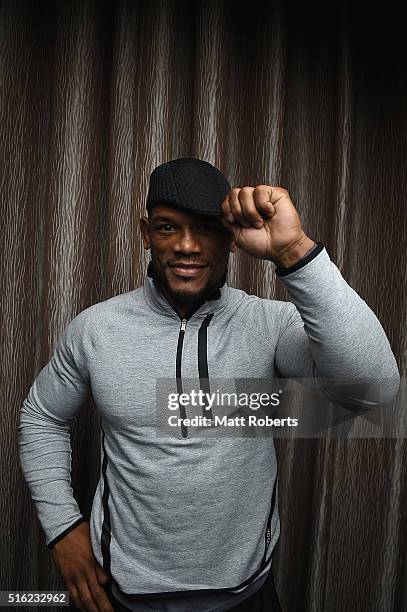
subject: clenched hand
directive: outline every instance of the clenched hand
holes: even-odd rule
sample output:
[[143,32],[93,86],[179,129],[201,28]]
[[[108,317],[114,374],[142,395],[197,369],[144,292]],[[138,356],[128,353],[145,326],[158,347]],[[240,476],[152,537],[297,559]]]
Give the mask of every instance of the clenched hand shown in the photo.
[[114,612],[113,608],[103,586],[109,582],[110,578],[99,564],[92,551],[89,523],[83,522],[64,537],[52,547],[51,554],[63,578],[70,595],[70,598],[78,609],[93,612]]
[[226,197],[222,204],[223,217],[221,222],[233,235],[235,244],[254,257],[271,260],[278,265],[285,267],[292,265],[314,246],[314,242],[303,231],[300,219],[287,191],[280,187],[274,187],[267,185],[259,185],[254,187],[233,188]]

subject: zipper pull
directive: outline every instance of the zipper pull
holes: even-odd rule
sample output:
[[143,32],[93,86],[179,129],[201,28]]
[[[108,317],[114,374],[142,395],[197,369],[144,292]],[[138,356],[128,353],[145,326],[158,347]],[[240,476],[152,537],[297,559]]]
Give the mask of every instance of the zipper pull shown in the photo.
[[180,332],[181,331],[183,331],[184,332],[186,327],[187,321],[187,319],[182,319],[181,324]]

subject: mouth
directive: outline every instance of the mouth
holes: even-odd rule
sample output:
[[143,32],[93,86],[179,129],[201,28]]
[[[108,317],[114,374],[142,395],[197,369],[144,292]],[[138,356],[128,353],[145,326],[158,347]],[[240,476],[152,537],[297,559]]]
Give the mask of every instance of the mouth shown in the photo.
[[194,264],[178,262],[177,263],[168,265],[171,271],[176,277],[181,278],[193,278],[197,277],[202,274],[202,271],[208,266],[205,264]]

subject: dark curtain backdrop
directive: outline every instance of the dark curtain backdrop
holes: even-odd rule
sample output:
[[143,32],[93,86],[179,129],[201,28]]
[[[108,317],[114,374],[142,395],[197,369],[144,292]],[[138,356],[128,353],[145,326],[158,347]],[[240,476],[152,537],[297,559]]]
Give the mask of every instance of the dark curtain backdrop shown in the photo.
[[[406,51],[402,17],[396,5],[385,3],[376,12],[372,4],[352,6],[345,3],[198,1],[7,1],[0,2],[0,51],[1,345],[0,500],[1,522],[0,584],[2,589],[57,589],[64,586],[52,561],[19,467],[17,425],[22,401],[68,322],[85,307],[136,287],[143,283],[148,259],[139,237],[139,217],[143,212],[149,174],[156,165],[173,157],[196,156],[216,164],[236,186],[270,183],[288,188],[308,234],[323,243],[346,279],[377,314],[391,342],[403,377],[407,366],[406,132],[407,128]],[[400,612],[407,610],[407,483],[405,439],[340,439],[276,440],[280,473],[279,501],[283,529],[274,557],[277,589],[286,612]],[[96,408],[92,401],[83,408],[73,427],[73,487],[82,511],[89,512],[98,476],[99,423]],[[228,284],[267,298],[288,299],[271,263],[258,262],[240,253],[232,257]]]

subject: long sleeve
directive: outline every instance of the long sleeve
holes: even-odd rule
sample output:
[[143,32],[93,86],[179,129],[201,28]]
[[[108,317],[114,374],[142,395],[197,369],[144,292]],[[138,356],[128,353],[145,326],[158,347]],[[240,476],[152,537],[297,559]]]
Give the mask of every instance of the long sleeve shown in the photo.
[[306,265],[280,278],[286,287],[291,301],[287,306],[282,330],[277,347],[275,361],[278,370],[283,377],[312,379],[322,388],[322,379],[332,379],[341,384],[324,388],[324,392],[331,399],[353,407],[368,407],[393,400],[398,390],[400,378],[396,361],[385,333],[378,319],[366,303],[348,284],[323,247]]
[[22,405],[18,428],[20,465],[34,502],[39,520],[45,533],[47,546],[50,548],[73,528],[86,519],[81,513],[70,486],[71,468],[70,424],[78,413],[85,400],[91,394],[83,347],[83,313],[79,314],[68,326],[60,339],[50,360],[38,375]]

